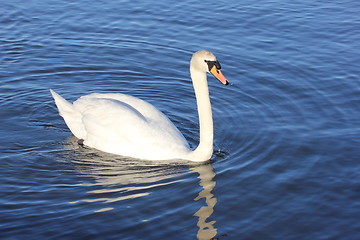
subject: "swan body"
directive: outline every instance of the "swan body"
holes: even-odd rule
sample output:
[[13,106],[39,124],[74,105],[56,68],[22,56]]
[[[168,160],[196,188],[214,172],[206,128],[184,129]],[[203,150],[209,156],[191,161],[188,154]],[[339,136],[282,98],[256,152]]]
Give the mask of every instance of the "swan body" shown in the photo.
[[202,50],[195,53],[192,58],[190,64],[190,72],[197,100],[200,128],[200,142],[198,147],[193,151],[189,148],[189,144],[181,133],[169,119],[152,105],[138,98],[124,94],[118,93],[95,93],[81,97],[72,104],[67,101],[51,89],[50,91],[58,108],[60,114],[71,131],[76,137],[83,140],[84,145],[106,152],[135,158],[151,160],[162,160],[181,159],[195,161],[205,161],[211,158],[213,151],[213,127],[211,107],[206,75],[207,71],[211,73],[224,84],[228,84],[227,80],[222,74],[220,70],[220,65],[212,53],[206,50]]

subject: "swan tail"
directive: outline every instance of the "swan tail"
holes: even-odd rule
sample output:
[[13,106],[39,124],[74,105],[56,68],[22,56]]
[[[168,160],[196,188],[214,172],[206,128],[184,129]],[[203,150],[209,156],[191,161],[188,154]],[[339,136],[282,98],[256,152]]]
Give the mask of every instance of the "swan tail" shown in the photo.
[[65,115],[69,113],[73,113],[74,112],[73,105],[58,94],[54,91],[51,88],[50,91],[55,101],[55,103],[58,108],[60,116],[65,117],[62,115]]
[[51,88],[50,91],[54,99],[59,112],[59,115],[62,116],[66,124],[71,131],[76,137],[80,139],[84,139],[86,136],[86,132],[82,122],[82,117],[81,113],[74,108],[74,105],[69,102],[62,97],[54,91]]

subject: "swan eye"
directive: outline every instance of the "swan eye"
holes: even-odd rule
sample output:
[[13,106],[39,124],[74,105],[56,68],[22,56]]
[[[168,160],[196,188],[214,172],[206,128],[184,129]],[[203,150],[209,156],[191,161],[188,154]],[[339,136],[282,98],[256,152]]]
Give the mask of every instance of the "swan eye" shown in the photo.
[[215,65],[218,71],[219,70],[221,69],[221,65],[220,64],[217,60],[215,61],[204,60],[208,65],[209,72]]

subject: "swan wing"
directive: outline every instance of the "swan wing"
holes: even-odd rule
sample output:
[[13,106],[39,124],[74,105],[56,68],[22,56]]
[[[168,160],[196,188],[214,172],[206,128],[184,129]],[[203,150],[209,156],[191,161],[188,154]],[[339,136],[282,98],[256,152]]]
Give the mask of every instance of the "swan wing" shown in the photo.
[[124,94],[99,94],[97,93],[84,96],[75,101],[73,105],[77,112],[81,113],[81,121],[86,133],[84,140],[84,144],[98,149],[103,151],[131,157],[143,158],[166,159],[170,158],[172,154],[176,155],[180,152],[188,151],[189,145],[183,136],[180,132],[165,115],[150,104],[140,99]]

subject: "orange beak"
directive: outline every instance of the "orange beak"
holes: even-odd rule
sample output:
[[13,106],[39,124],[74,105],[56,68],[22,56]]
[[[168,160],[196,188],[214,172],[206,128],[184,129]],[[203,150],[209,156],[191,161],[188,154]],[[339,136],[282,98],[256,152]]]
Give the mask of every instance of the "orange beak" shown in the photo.
[[221,70],[217,69],[216,66],[213,66],[210,71],[211,74],[223,84],[226,85],[230,84],[229,83],[228,81],[222,73]]

